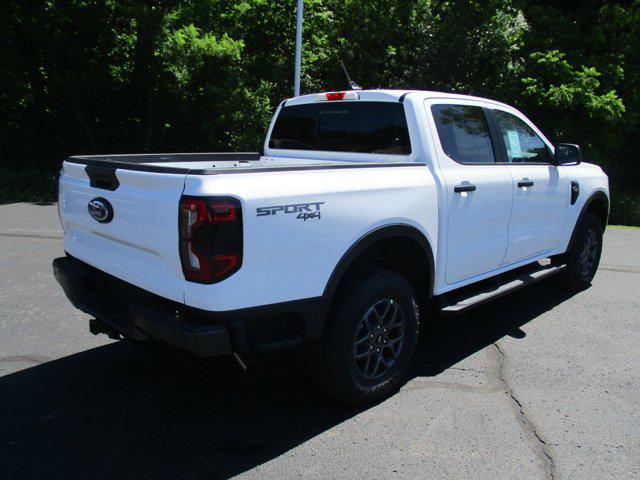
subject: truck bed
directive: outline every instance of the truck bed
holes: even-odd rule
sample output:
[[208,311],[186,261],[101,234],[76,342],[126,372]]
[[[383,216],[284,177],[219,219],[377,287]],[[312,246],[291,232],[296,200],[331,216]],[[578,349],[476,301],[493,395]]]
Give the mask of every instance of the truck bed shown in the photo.
[[342,161],[302,158],[276,157],[264,157],[256,152],[225,152],[221,153],[186,153],[164,154],[129,154],[73,156],[67,158],[66,162],[76,164],[86,165],[101,170],[113,170],[117,169],[164,173],[212,175],[220,174],[282,170],[299,170],[323,168],[348,168],[386,166],[399,166],[406,162],[378,162]]

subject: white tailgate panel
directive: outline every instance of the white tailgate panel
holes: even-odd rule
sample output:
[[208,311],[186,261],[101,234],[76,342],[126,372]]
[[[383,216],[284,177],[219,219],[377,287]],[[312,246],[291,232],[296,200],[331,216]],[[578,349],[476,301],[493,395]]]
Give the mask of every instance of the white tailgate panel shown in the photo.
[[[178,205],[184,186],[184,175],[117,170],[116,175],[121,185],[114,191],[91,187],[84,166],[65,162],[60,182],[60,211],[65,232],[64,247],[69,254],[97,268],[134,285],[174,301],[183,302],[184,282],[178,251]],[[96,221],[88,213],[88,202],[97,197],[106,198],[113,206],[114,216],[112,221],[104,224]]]

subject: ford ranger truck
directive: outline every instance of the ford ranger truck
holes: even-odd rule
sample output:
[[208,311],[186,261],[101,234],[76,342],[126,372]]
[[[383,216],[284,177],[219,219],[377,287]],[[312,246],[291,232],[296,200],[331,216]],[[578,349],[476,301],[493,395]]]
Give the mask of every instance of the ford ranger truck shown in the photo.
[[426,91],[373,90],[319,93],[286,100],[277,108],[260,154],[238,153],[72,156],[64,161],[59,182],[59,213],[64,232],[64,257],[53,260],[54,275],[72,303],[91,316],[90,331],[135,340],[155,339],[202,356],[233,355],[240,359],[279,349],[304,345],[313,377],[328,393],[350,403],[370,402],[389,395],[401,386],[414,352],[421,318],[429,312],[457,313],[541,279],[560,274],[570,288],[588,287],[598,267],[609,209],[608,179],[599,166],[583,162],[579,146],[570,144],[553,145],[529,119],[513,107],[488,99]]

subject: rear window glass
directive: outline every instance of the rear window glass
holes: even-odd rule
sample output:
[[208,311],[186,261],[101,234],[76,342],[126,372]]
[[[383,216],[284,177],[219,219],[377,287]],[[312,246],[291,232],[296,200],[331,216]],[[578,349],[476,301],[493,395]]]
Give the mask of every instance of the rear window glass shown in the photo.
[[482,108],[473,106],[451,105],[433,105],[432,109],[439,138],[443,149],[447,156],[460,163],[495,163],[495,158],[488,123]]
[[309,150],[404,155],[411,154],[411,148],[403,104],[392,102],[346,102],[323,102],[283,107],[278,115],[269,142],[269,147],[277,149]]

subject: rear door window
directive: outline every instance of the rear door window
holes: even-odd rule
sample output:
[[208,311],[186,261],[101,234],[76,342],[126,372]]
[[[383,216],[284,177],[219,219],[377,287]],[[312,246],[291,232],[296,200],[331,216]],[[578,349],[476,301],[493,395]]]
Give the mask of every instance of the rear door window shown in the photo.
[[404,109],[401,103],[387,102],[343,101],[345,102],[321,102],[310,104],[286,106],[281,109],[276,121],[269,140],[269,147],[276,149],[309,150],[379,154],[407,155],[412,152]]
[[495,156],[489,126],[483,108],[475,106],[438,104],[431,107],[442,148],[447,156],[459,163],[468,164],[488,164],[495,163]]

